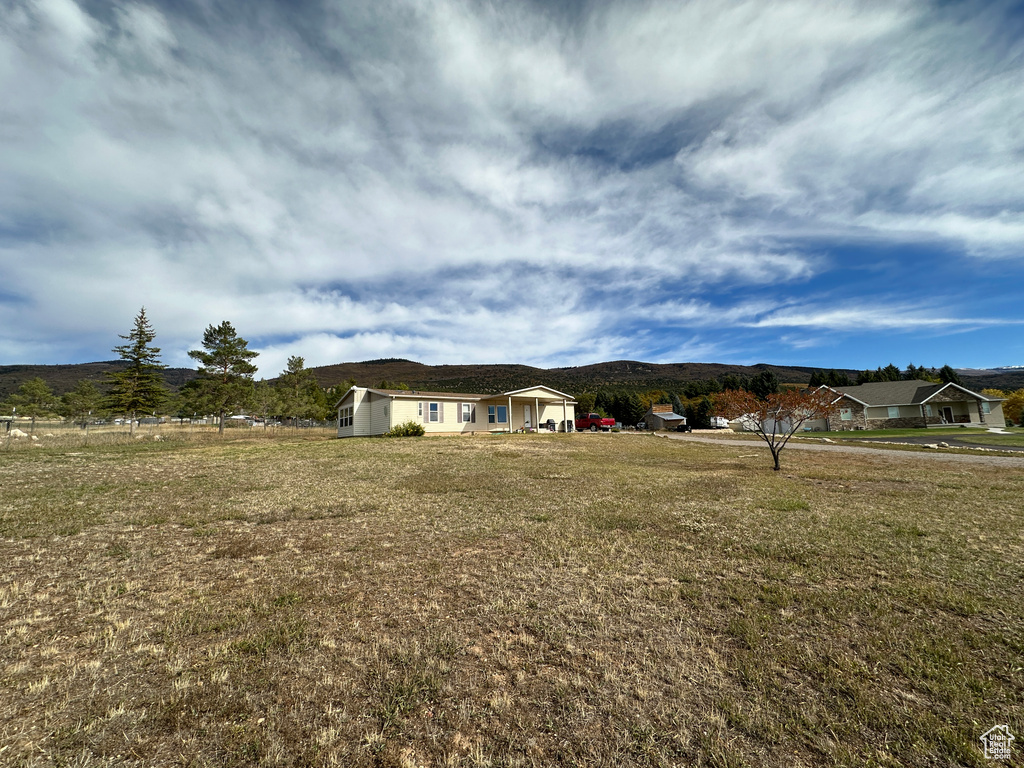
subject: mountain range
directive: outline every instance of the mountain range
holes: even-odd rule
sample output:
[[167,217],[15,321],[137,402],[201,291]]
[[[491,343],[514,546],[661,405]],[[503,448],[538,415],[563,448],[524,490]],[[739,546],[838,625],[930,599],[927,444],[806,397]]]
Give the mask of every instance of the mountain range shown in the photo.
[[[689,381],[722,377],[726,375],[751,376],[766,370],[772,370],[782,383],[805,384],[816,368],[762,363],[750,366],[710,363],[682,363],[660,364],[621,360],[583,366],[546,369],[514,364],[428,365],[404,359],[388,358],[311,368],[321,386],[334,386],[353,379],[359,386],[379,386],[382,382],[430,391],[474,392],[487,393],[512,390],[537,384],[542,384],[574,395],[603,388],[613,388],[678,390]],[[18,365],[0,366],[0,400],[12,393],[29,378],[40,377],[59,395],[70,390],[81,380],[87,379],[103,385],[107,374],[122,367],[122,360],[66,365]],[[1024,367],[1009,366],[998,369],[957,369],[965,383],[973,389],[994,388],[1009,390],[1024,388]],[[173,391],[199,375],[189,368],[169,368],[164,371],[165,381]],[[855,380],[858,373],[856,369],[839,369]]]

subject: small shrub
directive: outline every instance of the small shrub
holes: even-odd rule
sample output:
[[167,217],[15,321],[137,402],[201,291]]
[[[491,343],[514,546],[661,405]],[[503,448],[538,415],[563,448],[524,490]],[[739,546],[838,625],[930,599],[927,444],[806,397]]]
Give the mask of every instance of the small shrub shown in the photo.
[[385,433],[384,437],[402,437],[421,436],[425,434],[425,430],[422,424],[410,420],[394,427],[389,431]]

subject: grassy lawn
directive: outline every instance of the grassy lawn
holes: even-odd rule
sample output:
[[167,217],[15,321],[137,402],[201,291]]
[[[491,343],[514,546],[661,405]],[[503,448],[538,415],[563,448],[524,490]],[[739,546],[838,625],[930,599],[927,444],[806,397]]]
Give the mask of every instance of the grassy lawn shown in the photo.
[[364,766],[986,766],[977,737],[997,723],[1024,739],[1024,474],[1004,468],[793,451],[773,473],[766,452],[740,441],[716,446],[614,434],[342,441],[294,435],[216,439],[21,443],[0,453],[0,765]]
[[1020,446],[1024,446],[1024,430],[1018,429],[1008,430],[1011,433],[1006,435],[991,433],[986,433],[979,435],[971,435],[968,439],[973,442],[996,447],[1003,445]]
[[874,430],[827,432],[799,433],[795,437],[826,438],[837,440],[855,441],[870,438],[879,438],[926,437],[936,442],[952,438],[994,447],[1005,446],[1024,446],[1024,428],[1006,428],[1007,434],[998,434],[979,429],[953,428],[924,429]]

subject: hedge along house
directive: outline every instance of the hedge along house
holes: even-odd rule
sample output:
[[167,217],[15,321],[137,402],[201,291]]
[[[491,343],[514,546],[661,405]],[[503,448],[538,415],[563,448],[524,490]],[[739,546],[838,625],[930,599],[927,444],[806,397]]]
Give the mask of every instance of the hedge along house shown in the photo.
[[475,394],[352,387],[337,404],[339,437],[383,435],[398,425],[411,421],[421,424],[427,434],[462,434],[543,430],[565,431],[574,421],[575,401],[572,396],[544,386],[538,386],[497,394]]
[[987,397],[956,384],[939,384],[918,380],[879,382],[847,387],[831,387],[837,395],[835,411],[829,416],[827,428],[834,431],[865,429],[923,428],[956,425],[992,428],[1005,426],[1001,399]]

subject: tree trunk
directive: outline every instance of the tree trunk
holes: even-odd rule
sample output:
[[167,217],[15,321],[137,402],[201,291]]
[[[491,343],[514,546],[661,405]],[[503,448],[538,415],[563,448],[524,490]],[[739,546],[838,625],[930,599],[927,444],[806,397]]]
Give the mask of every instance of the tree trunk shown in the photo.
[[780,457],[779,452],[773,446],[771,450],[774,461],[773,471],[781,471],[780,461]]
[[134,437],[135,423],[135,413],[133,412],[129,414],[129,433],[130,437]]
[[224,413],[225,413],[222,409],[219,413],[219,435],[223,435],[224,431]]

